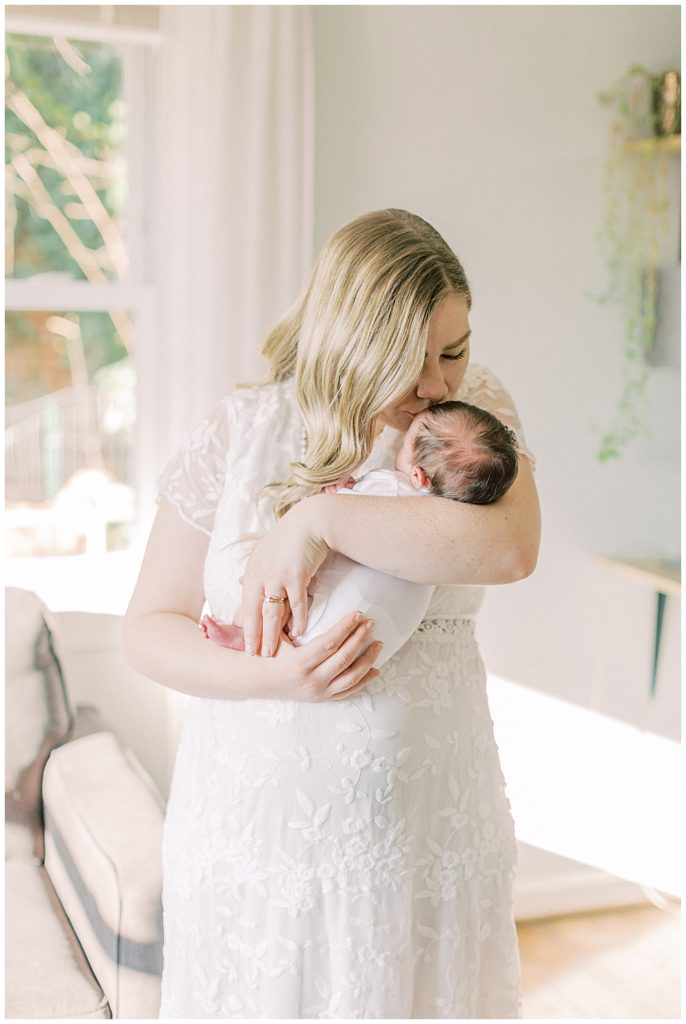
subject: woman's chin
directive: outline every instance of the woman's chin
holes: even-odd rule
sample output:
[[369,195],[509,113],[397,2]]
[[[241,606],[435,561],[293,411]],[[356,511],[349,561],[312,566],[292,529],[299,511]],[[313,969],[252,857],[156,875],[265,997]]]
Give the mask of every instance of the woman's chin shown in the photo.
[[414,419],[414,415],[410,412],[399,410],[387,418],[387,425],[398,431],[405,432],[411,425]]

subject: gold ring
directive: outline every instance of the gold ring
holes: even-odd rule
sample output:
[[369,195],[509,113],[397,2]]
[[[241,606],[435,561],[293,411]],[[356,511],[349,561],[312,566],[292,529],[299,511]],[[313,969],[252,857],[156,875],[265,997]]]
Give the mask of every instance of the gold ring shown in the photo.
[[264,601],[272,603],[284,603],[288,600],[287,597],[279,596],[265,596]]

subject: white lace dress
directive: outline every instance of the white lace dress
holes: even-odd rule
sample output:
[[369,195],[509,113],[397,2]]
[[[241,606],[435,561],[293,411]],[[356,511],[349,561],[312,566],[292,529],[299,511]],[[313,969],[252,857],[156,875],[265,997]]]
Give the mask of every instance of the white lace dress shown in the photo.
[[[519,961],[511,898],[517,846],[487,700],[485,672],[474,633],[475,617],[482,600],[482,588],[438,586],[419,629],[363,691],[342,702],[188,699],[164,827],[164,961],[160,1018],[435,1018],[521,1018]],[[285,476],[289,462],[300,457],[303,432],[292,382],[234,391],[199,425],[163,474],[158,487],[185,520],[211,535],[205,570],[205,593],[212,614],[228,622],[240,600],[238,579],[251,542],[235,543],[237,538],[270,525],[269,499],[257,499],[262,485]],[[512,402],[489,370],[471,365],[457,396],[491,410],[520,433],[520,447],[527,452]],[[401,435],[387,427],[360,472],[391,465]]]

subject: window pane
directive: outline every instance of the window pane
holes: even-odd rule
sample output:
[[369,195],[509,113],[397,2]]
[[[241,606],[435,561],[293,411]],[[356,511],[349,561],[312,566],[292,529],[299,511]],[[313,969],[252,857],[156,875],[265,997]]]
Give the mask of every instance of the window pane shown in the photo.
[[6,161],[7,183],[6,233],[6,276],[17,279],[44,273],[59,273],[73,279],[101,282],[125,279],[128,255],[123,236],[127,186],[125,154],[126,110],[122,92],[122,58],[117,48],[97,42],[73,42],[65,39],[10,34],[6,35]]
[[10,312],[6,314],[6,515],[8,556],[93,553],[128,547],[133,516],[131,448],[135,416],[135,381],[130,349],[131,322],[127,313]]

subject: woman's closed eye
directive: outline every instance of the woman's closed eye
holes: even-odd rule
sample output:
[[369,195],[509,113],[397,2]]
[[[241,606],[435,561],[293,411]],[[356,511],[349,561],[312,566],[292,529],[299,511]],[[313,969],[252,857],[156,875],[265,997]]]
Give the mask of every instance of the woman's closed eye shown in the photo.
[[464,358],[467,351],[463,349],[461,352],[455,355],[444,353],[442,358],[452,361],[459,360]]

